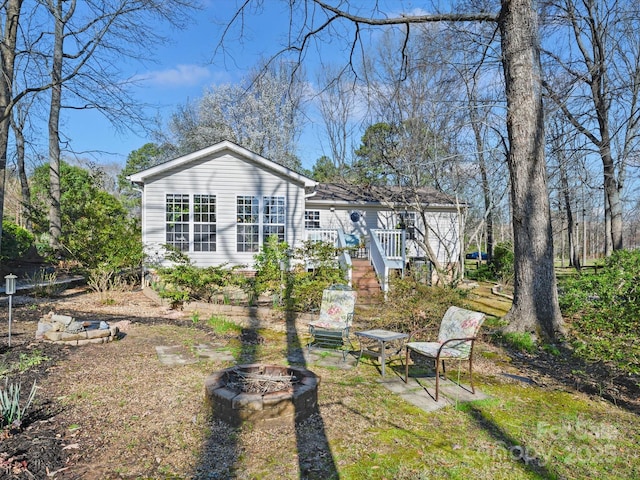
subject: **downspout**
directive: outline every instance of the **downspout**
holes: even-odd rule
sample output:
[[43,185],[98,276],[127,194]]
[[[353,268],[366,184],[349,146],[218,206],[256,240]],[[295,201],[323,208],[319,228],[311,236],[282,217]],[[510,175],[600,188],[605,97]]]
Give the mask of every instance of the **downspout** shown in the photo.
[[[141,247],[144,254],[144,247],[145,243],[144,239],[145,229],[145,210],[144,205],[145,201],[144,188],[144,184],[139,184],[132,182],[133,189],[141,193],[140,217],[141,215],[141,243],[142,243]],[[146,273],[146,267],[143,254],[143,259],[141,267],[141,287],[143,288],[149,285],[145,285]]]

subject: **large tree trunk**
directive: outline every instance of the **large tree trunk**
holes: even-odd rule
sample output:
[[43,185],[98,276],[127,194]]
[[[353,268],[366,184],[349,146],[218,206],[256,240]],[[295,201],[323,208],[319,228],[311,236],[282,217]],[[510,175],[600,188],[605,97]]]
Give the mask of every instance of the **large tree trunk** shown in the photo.
[[0,240],[2,236],[2,220],[4,216],[4,201],[6,186],[6,169],[11,109],[10,107],[12,96],[16,50],[16,43],[22,0],[8,0],[3,7],[5,15],[3,36],[0,40],[0,46],[2,74],[0,76]]
[[558,302],[554,265],[549,198],[547,187],[544,151],[544,131],[541,86],[541,70],[539,52],[537,15],[532,0],[502,0],[500,23],[507,104],[508,108],[507,121],[509,148],[508,160],[511,183],[512,217],[515,256],[514,299],[512,307],[506,316],[508,324],[505,330],[512,332],[530,332],[547,339],[553,339],[565,333]]
[[623,232],[622,205],[620,197],[620,186],[616,180],[614,163],[611,155],[610,148],[606,148],[606,153],[602,154],[604,170],[605,217],[606,234],[605,251],[606,256],[610,256],[613,251],[623,249]]

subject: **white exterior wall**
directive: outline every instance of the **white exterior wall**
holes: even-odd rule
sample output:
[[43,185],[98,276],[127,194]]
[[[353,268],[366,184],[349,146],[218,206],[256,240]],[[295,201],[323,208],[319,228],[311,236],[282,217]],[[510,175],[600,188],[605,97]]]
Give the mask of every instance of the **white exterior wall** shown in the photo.
[[[460,258],[460,227],[459,216],[456,211],[437,211],[433,212],[425,212],[428,225],[426,229],[418,217],[418,228],[427,236],[429,243],[439,262],[444,265],[458,262]],[[409,242],[409,249],[408,256],[415,256],[424,257],[427,255],[423,251],[419,250],[415,242]]]
[[[316,210],[320,212],[320,228],[335,229],[343,230],[347,234],[353,234],[363,238],[367,237],[369,229],[381,228],[378,223],[378,218],[377,211],[373,209],[357,208],[335,208],[334,210],[324,207],[317,207],[308,205],[306,210]],[[360,218],[357,222],[353,222],[350,217],[351,213],[356,211],[360,214]]]
[[[191,245],[189,255],[196,265],[203,267],[224,264],[253,266],[255,252],[237,252],[236,215],[237,210],[236,199],[238,195],[263,196],[285,196],[286,219],[285,234],[287,242],[293,246],[303,235],[305,200],[304,186],[291,183],[290,179],[232,154],[227,151],[190,163],[186,167],[165,171],[152,178],[146,179],[143,195],[143,223],[142,227],[143,243],[152,260],[162,261],[163,246],[166,242],[166,194],[190,194],[190,209],[192,215],[193,203],[193,194],[207,194],[216,196],[216,252],[194,252]],[[190,224],[190,240],[193,241],[193,225]]]
[[[333,210],[325,206],[314,206],[312,202],[308,202],[307,210],[316,210],[320,212],[320,228],[341,229],[348,234],[354,234],[368,241],[368,230],[373,229],[395,229],[400,222],[399,216],[391,210],[380,210],[370,207],[342,207],[336,206]],[[427,211],[426,216],[429,225],[426,229],[419,214],[417,214],[417,228],[427,236],[431,247],[442,264],[455,263],[459,261],[460,255],[460,232],[459,215],[455,209],[444,209]],[[415,241],[407,241],[407,257],[426,257],[426,253],[417,247]],[[361,219],[357,222],[351,221],[350,214],[355,211],[359,212]]]

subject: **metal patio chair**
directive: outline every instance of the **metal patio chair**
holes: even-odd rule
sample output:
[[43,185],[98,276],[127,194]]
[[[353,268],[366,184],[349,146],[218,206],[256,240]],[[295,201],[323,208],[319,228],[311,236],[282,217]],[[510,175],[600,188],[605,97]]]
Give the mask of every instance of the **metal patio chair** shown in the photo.
[[356,298],[356,292],[346,285],[335,285],[323,291],[322,302],[318,318],[309,323],[309,331],[311,338],[308,344],[309,352],[313,348],[340,348],[343,352],[343,360],[346,360],[346,355],[351,344],[349,333],[353,320]]
[[442,362],[442,373],[446,379],[445,360],[468,361],[469,377],[471,389],[475,395],[472,373],[473,348],[480,328],[485,318],[483,313],[452,306],[446,312],[441,322],[437,341],[427,342],[411,341],[426,329],[417,330],[411,333],[405,345],[406,350],[405,363],[405,383],[408,382],[409,359],[411,352],[434,360],[435,366],[435,400],[438,401],[439,393],[440,362]]

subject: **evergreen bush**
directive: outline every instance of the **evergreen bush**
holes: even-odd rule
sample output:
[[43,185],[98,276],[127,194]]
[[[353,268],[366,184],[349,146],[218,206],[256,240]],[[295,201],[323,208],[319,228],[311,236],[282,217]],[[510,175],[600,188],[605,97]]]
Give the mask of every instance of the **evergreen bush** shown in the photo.
[[2,255],[0,256],[0,260],[5,261],[17,260],[26,255],[29,250],[34,244],[34,236],[28,231],[22,227],[8,220],[4,220],[2,223],[3,228],[2,233]]

